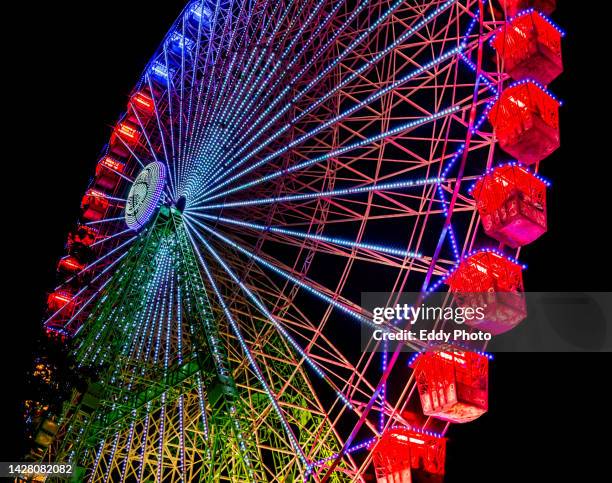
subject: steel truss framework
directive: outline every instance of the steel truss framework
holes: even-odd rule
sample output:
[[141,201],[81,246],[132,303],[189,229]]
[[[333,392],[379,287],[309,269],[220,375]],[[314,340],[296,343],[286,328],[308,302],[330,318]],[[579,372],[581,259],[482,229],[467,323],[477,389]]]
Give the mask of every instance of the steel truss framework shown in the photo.
[[[401,291],[429,291],[474,244],[479,218],[467,191],[471,182],[495,162],[495,138],[485,121],[487,110],[505,80],[484,41],[501,22],[491,2],[478,0],[354,1],[334,0],[197,0],[184,8],[134,90],[151,94],[155,113],[147,119],[129,103],[142,139],[136,146],[118,137],[129,156],[104,219],[88,223],[97,229],[96,259],[84,268],[92,280],[75,293],[73,313],[53,312],[46,323],[48,329],[72,335],[80,365],[94,368],[101,376],[89,392],[97,406],[84,406],[80,396],[66,406],[57,443],[46,455],[52,460],[63,454],[79,463],[92,481],[291,481],[300,479],[358,481],[372,468],[369,454],[358,451],[390,425],[405,423],[402,413],[414,400],[414,383],[404,367],[390,368],[386,356],[356,348],[360,327],[372,318],[359,304],[362,291],[388,291],[392,305]],[[126,229],[122,217],[129,182],[152,160],[165,163],[169,177],[160,214],[139,233]],[[172,207],[182,196],[187,201],[183,214]]]

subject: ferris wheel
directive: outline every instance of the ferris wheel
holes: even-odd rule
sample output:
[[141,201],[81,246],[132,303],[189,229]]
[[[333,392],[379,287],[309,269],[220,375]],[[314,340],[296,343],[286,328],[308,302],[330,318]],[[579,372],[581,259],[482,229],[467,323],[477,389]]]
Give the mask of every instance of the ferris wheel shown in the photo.
[[[560,31],[545,15],[552,11],[552,2],[457,0],[285,0],[197,0],[186,5],[146,67],[113,130],[82,201],[82,217],[68,237],[68,253],[59,263],[60,282],[48,299],[47,333],[68,343],[80,370],[89,375],[87,389],[74,394],[55,415],[46,418],[48,440],[37,449],[42,460],[74,462],[83,481],[411,481],[409,471],[444,474],[444,435],[450,423],[469,421],[486,411],[486,356],[478,352],[444,353],[454,378],[459,363],[479,385],[479,394],[446,403],[432,399],[429,367],[444,362],[438,353],[425,352],[412,362],[372,341],[365,351],[358,346],[361,327],[372,324],[372,314],[361,305],[361,292],[386,292],[391,306],[403,292],[429,293],[450,287],[450,292],[522,292],[520,248],[546,232],[545,197],[547,182],[535,173],[538,163],[558,146],[558,101],[544,86],[560,73]],[[504,332],[525,317],[518,301],[509,317],[489,331]],[[412,455],[397,462],[393,451]],[[427,348],[414,342],[414,353]]]

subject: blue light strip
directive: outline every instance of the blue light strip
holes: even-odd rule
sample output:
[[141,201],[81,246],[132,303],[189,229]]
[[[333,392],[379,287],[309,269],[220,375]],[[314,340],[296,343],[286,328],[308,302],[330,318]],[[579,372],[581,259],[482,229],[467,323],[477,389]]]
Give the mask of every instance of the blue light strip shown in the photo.
[[210,448],[209,444],[209,433],[210,435],[206,410],[206,404],[203,392],[202,383],[199,373],[197,376],[197,382],[198,400],[200,408],[204,438],[206,442],[206,448],[207,456],[209,459],[212,457]]
[[[350,454],[356,452],[365,448],[367,448],[377,440],[376,438],[370,438],[347,449],[345,453]],[[339,453],[335,453],[335,454],[312,463],[310,466],[312,472],[312,468],[316,466],[321,466],[330,461],[339,457],[340,455]]]
[[[489,360],[493,360],[495,358],[492,354],[482,351],[477,351],[472,348],[464,346],[461,344],[453,341],[453,348],[461,348],[467,352],[471,352],[485,357]],[[414,365],[420,356],[428,352],[427,349],[425,349],[412,355],[407,364],[410,368],[414,368]],[[433,435],[438,437],[442,437],[444,435],[434,434]]]
[[556,102],[561,106],[563,105],[563,101],[558,98],[554,95],[543,85],[534,79],[527,78],[512,83],[505,89],[507,89],[526,84],[530,84],[535,86],[539,89],[545,94]]
[[120,250],[133,241],[138,237],[134,236],[122,243],[99,258],[86,266],[74,276],[67,280],[67,282],[71,280],[76,276],[80,275],[107,258],[114,253]]
[[[182,161],[182,153],[184,145],[183,138],[183,133],[184,115],[183,110],[185,86],[185,76],[186,72],[185,65],[185,50],[187,49],[181,47],[181,66],[180,87],[178,88],[179,96],[178,130],[178,142],[177,151],[178,149],[176,164],[180,165]],[[182,25],[182,33],[174,32],[173,36],[177,35],[183,39],[186,39],[185,34],[185,23],[183,20]],[[196,63],[197,59],[194,59],[194,63]]]
[[522,169],[528,173],[536,179],[541,182],[547,187],[551,187],[551,182],[547,179],[539,174],[532,171],[529,168],[518,161],[512,161],[493,166],[490,168],[483,174],[477,178],[468,190],[469,195],[470,193],[471,195],[477,183],[500,168],[511,166],[511,168],[515,166]]
[[[499,94],[497,88],[482,74],[478,74],[477,66],[467,57],[461,52],[460,57],[471,70],[478,75],[478,80],[482,81],[495,95]],[[442,177],[446,178],[451,170],[466,148],[466,144],[462,143],[450,159],[450,161],[442,173]],[[451,246],[455,260],[458,261],[460,258],[460,253],[454,229],[450,223],[448,230]],[[486,105],[484,112],[478,119],[473,126],[470,133],[475,135],[477,131],[487,118],[487,115],[493,104],[493,101],[489,101]],[[445,218],[448,217],[448,203],[445,192],[442,188],[441,183],[437,187],[437,191]],[[475,25],[475,21],[479,17],[476,15],[470,25],[469,32]]]
[[[174,167],[177,163],[176,149],[175,146],[174,125],[174,122],[167,123],[170,129],[169,135],[170,139],[171,155]],[[172,119],[174,118],[173,114],[172,105],[172,83],[169,77],[166,80],[167,106],[169,118]],[[168,52],[164,43],[163,48],[163,55],[166,66],[169,70]]]
[[287,229],[275,226],[269,226],[247,222],[226,218],[219,216],[208,215],[203,213],[189,213],[193,216],[206,219],[253,229],[256,230],[287,235],[309,240],[320,241],[354,249],[358,249],[388,254],[404,258],[423,258],[422,254],[419,253],[376,244],[359,242],[348,240],[343,238],[312,234],[300,231]]
[[[115,456],[119,439],[119,433],[118,431],[115,435],[115,436],[111,451],[109,455],[109,457],[107,465],[107,469],[113,468],[112,467],[112,466]],[[108,471],[105,471],[104,479],[104,483],[108,483],[112,471]],[[92,480],[93,478],[93,473],[92,475]]]
[[121,216],[120,217],[108,218],[100,220],[87,222],[83,224],[87,226],[94,225],[108,222],[119,221],[123,221],[125,217]]
[[[126,454],[130,454],[132,447],[134,432],[136,413],[135,409],[132,413],[132,417],[133,419],[130,425],[130,429],[128,438]],[[127,466],[128,458],[124,457],[121,464],[121,481],[125,481],[127,470]]]
[[144,168],[144,163],[131,147],[123,138],[122,136],[117,136],[116,139],[118,139],[128,151],[133,158],[137,161],[141,168]]
[[[218,204],[208,205],[203,205],[198,209],[203,210],[218,209],[266,204],[287,202],[292,201],[301,201],[309,199],[339,197],[372,192],[375,191],[387,191],[417,187],[433,184],[437,184],[445,180],[441,178],[427,178],[429,179],[405,180],[351,188],[346,188],[327,191],[282,196],[270,198],[255,199]],[[192,209],[186,209],[186,212],[196,211]]]
[[[141,120],[137,109],[130,98],[129,104],[131,107],[131,111],[135,116],[140,128],[140,132],[144,135],[146,141],[149,148],[149,151],[153,157],[154,161],[161,163],[153,146],[144,124]],[[166,161],[165,166],[168,171],[169,185],[168,187],[170,196],[176,199],[176,194],[174,190],[174,186],[171,169]],[[151,89],[151,97],[154,109],[157,117],[157,110],[155,97]],[[162,145],[164,136],[160,125],[160,136],[162,139]],[[125,178],[129,181],[134,182],[130,180],[121,173],[114,171]],[[159,117],[157,120],[159,126]]]
[[102,197],[103,198],[112,201],[118,202],[125,203],[127,200],[123,198],[115,197],[108,195],[104,194]]
[[143,482],[144,468],[145,467],[144,463],[146,452],[146,444],[148,433],[149,428],[150,412],[149,414],[150,408],[150,402],[147,402],[147,414],[144,418],[145,424],[144,422],[143,436],[141,444],[141,452],[139,464],[139,471],[138,482]]
[[536,14],[547,23],[553,27],[563,38],[567,33],[562,29],[554,22],[548,17],[541,12],[533,8],[529,8],[518,13],[514,16],[507,19],[504,25],[493,34],[489,40],[490,45],[494,48],[493,43],[498,34],[504,29],[511,25],[515,19],[534,13]]
[[[385,422],[386,390],[386,384],[382,384],[379,393],[380,400],[381,404],[379,416],[379,430],[380,434],[384,430]],[[388,342],[386,338],[383,342],[383,345],[381,357],[381,373],[383,374],[387,371],[388,357]]]
[[92,473],[89,478],[88,482],[91,482],[97,470],[99,464],[103,449],[105,445],[105,441],[103,439],[100,444],[100,446],[96,454],[95,460],[92,469]]
[[102,238],[95,242],[91,244],[92,247],[98,245],[114,238],[133,231],[133,229],[131,228],[127,228],[127,229],[120,232],[118,232],[110,236],[108,236],[104,238]]
[[159,423],[159,431],[158,460],[156,475],[157,475],[157,481],[162,481],[161,477],[161,473],[163,465],[164,438],[165,436],[165,417],[166,405],[165,403],[166,395],[165,391],[161,396],[161,406],[160,415],[158,419]]
[[163,162],[165,163],[168,173],[168,177],[170,180],[169,184],[171,193],[176,197],[177,195],[177,186],[178,182],[175,164],[169,162],[170,158],[168,154],[166,143],[166,133],[162,127],[161,118],[157,101],[154,93],[154,89],[150,77],[147,77],[147,81],[153,104],[159,133],[162,145],[163,153]]

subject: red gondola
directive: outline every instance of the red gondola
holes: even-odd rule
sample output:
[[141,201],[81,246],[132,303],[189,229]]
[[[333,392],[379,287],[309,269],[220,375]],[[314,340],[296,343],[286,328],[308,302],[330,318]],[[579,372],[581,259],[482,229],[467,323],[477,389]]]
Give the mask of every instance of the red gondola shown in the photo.
[[492,44],[504,62],[504,69],[514,80],[533,79],[543,84],[548,84],[562,73],[563,67],[561,49],[561,31],[542,14],[532,10],[528,10],[514,17],[500,29],[492,40]]
[[484,315],[481,319],[476,318],[465,321],[466,325],[494,334],[500,334],[513,328],[521,322],[527,315],[526,306],[523,290],[522,266],[515,261],[509,259],[499,253],[489,250],[484,250],[471,254],[461,261],[457,267],[446,280],[454,297],[456,304],[464,307],[481,308]]
[[123,162],[117,160],[112,157],[107,155],[102,158],[98,163],[96,169],[96,185],[106,190],[113,191],[117,186],[121,179],[120,173],[124,173],[125,165]]
[[472,421],[486,412],[488,408],[488,356],[473,352],[450,349],[445,350],[426,352],[419,355],[410,363],[414,370],[422,407],[424,414],[446,421],[461,423]]
[[[116,126],[111,137],[111,145],[118,144],[123,144],[122,141],[124,142],[133,149],[135,147],[139,144],[141,134],[138,129],[136,125],[131,122],[126,120],[119,123]],[[121,141],[117,139],[120,137]]]
[[83,269],[85,265],[79,262],[74,256],[68,256],[61,259],[58,263],[57,271],[62,273],[69,274],[74,274],[79,272]]
[[70,309],[74,306],[73,295],[69,290],[61,290],[61,289],[49,294],[47,301],[47,306],[50,312],[58,312],[61,308],[65,312],[70,312]]
[[547,228],[546,205],[546,182],[516,163],[497,167],[484,175],[476,182],[472,191],[482,221],[483,227],[487,235],[514,248],[529,244],[546,232]]
[[411,428],[390,428],[384,432],[380,438],[373,446],[372,451],[377,483],[409,483],[422,480],[433,483],[443,481],[446,447],[446,439],[433,433]]
[[138,91],[131,96],[130,101],[130,105],[132,109],[136,111],[141,122],[146,122],[151,119],[155,112],[155,104],[153,98],[146,92],[142,91]]
[[109,205],[109,201],[103,193],[99,191],[90,189],[85,195],[82,200],[81,206],[83,218],[88,221],[97,221],[103,218]]
[[540,86],[531,81],[519,81],[503,91],[489,113],[489,119],[493,126],[501,148],[525,164],[532,164],[546,158],[559,147],[560,138],[559,131],[559,102]]

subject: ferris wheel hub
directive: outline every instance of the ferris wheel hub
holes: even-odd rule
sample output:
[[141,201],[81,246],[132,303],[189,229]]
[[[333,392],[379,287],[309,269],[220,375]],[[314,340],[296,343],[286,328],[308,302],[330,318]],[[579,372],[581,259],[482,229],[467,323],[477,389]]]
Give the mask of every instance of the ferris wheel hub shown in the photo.
[[134,229],[139,229],[147,223],[155,212],[161,200],[166,181],[166,172],[165,165],[159,161],[155,161],[145,166],[135,179],[130,189],[127,200],[125,210],[125,221],[128,227]]
[[187,200],[185,196],[183,195],[182,195],[175,201],[174,205],[177,210],[181,213],[183,213],[185,209]]

